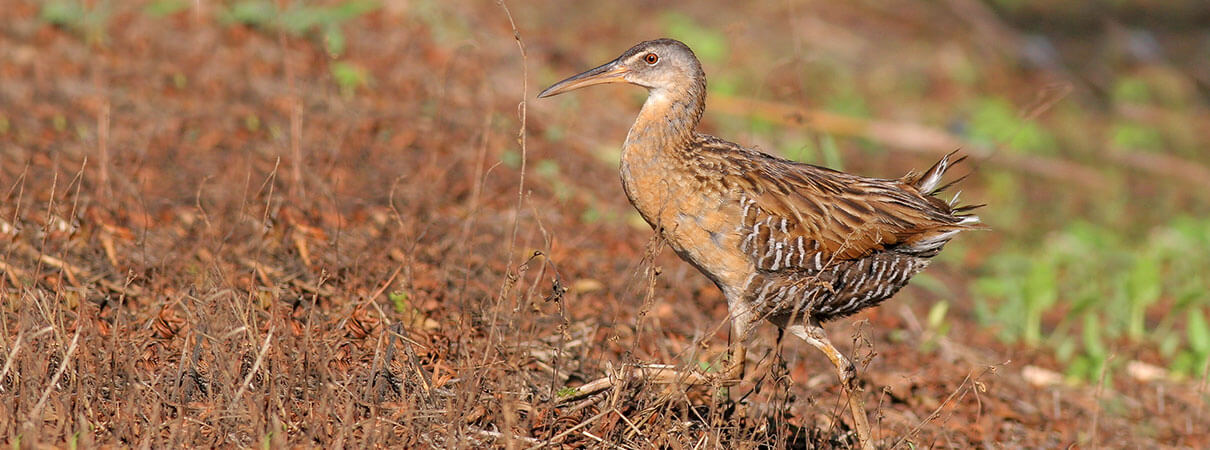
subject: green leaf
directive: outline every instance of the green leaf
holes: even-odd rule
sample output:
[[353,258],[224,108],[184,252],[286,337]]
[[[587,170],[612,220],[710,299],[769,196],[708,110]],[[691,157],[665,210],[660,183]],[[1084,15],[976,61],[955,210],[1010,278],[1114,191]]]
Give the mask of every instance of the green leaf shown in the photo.
[[325,23],[325,8],[303,6],[289,9],[282,13],[279,18],[282,29],[292,34],[299,35],[313,28]]
[[1141,78],[1125,76],[1117,81],[1114,85],[1112,91],[1112,97],[1115,102],[1126,103],[1149,103],[1152,97],[1151,89],[1147,82]]
[[367,86],[371,80],[370,76],[367,70],[355,64],[343,61],[339,61],[332,64],[330,69],[333,76],[341,90],[342,95],[346,97],[351,97],[357,89]]
[[1136,150],[1140,149],[1145,150],[1162,148],[1164,145],[1164,138],[1162,133],[1158,130],[1149,126],[1133,122],[1123,122],[1114,125],[1111,131],[1111,141],[1114,147],[1123,149]]
[[143,8],[144,13],[154,17],[163,17],[172,15],[182,11],[188,8],[190,4],[184,0],[155,0]]
[[1126,278],[1126,294],[1130,303],[1130,311],[1128,337],[1135,341],[1139,341],[1144,337],[1146,313],[1147,307],[1158,300],[1161,292],[1161,278],[1159,262],[1153,257],[1145,256],[1137,258]]
[[1099,317],[1093,313],[1089,313],[1084,315],[1083,334],[1084,345],[1086,353],[1099,359],[1103,359],[1107,356],[1108,352],[1102,341],[1101,334],[1101,322]]
[[344,52],[346,44],[345,37],[340,27],[336,25],[329,25],[324,27],[323,41],[330,57],[338,57]]
[[597,209],[592,207],[588,207],[582,211],[579,218],[581,222],[590,224],[595,223],[601,220],[603,215],[601,211]]
[[1075,339],[1061,339],[1055,349],[1055,353],[1056,357],[1059,361],[1066,362],[1071,360],[1077,349]]
[[1073,360],[1066,368],[1065,373],[1070,379],[1084,380],[1088,380],[1091,378],[1089,374],[1093,372],[1092,367],[1095,363],[1086,355],[1080,355]]
[[1053,151],[1056,146],[1053,136],[1038,124],[1024,119],[1011,103],[1001,98],[987,98],[977,102],[970,120],[970,137],[978,143],[992,146],[1005,145],[1012,148],[1033,153],[1045,153]]
[[1035,346],[1041,343],[1041,319],[1044,312],[1054,304],[1057,298],[1057,281],[1056,268],[1053,262],[1048,260],[1043,260],[1031,265],[1022,287],[1022,292],[1025,308],[1024,339],[1027,345]]
[[936,330],[941,328],[945,321],[949,306],[949,301],[940,301],[933,304],[928,313],[927,320],[929,328]]
[[515,150],[510,149],[502,152],[501,155],[501,162],[506,166],[513,169],[518,169],[521,164],[521,156],[519,152]]
[[1205,317],[1205,312],[1203,308],[1189,308],[1187,322],[1187,335],[1190,347],[1200,355],[1205,355],[1210,354],[1210,328]]
[[345,1],[334,7],[332,7],[330,12],[331,20],[335,22],[342,22],[350,20],[378,9],[381,5],[380,1],[368,0],[351,0]]
[[278,14],[277,9],[272,2],[264,0],[245,0],[233,4],[223,15],[223,21],[239,23],[252,26],[268,26]]
[[82,5],[79,1],[59,0],[55,0],[43,4],[40,13],[40,18],[44,21],[55,25],[64,26],[79,24],[83,19],[86,13]]
[[830,111],[845,115],[859,117],[869,117],[870,113],[869,108],[864,97],[851,86],[846,86],[826,100],[827,105],[826,109]]
[[388,294],[388,297],[391,301],[397,312],[401,313],[411,313],[412,308],[409,302],[407,293],[403,291],[393,291]]
[[1169,364],[1169,369],[1174,373],[1185,375],[1192,375],[1201,368],[1196,368],[1198,361],[1197,355],[1190,351],[1182,351],[1173,358]]
[[560,169],[558,162],[551,159],[541,159],[535,165],[534,170],[537,175],[547,178],[555,177],[559,175]]

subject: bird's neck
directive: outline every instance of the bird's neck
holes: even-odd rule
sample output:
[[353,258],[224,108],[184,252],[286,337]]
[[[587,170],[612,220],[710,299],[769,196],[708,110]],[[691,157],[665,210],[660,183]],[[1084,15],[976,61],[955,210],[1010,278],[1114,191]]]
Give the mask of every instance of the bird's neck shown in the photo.
[[684,151],[693,138],[696,127],[701,118],[705,104],[705,85],[703,80],[672,87],[651,89],[649,95],[627,137],[623,153],[624,159],[657,159],[663,156],[670,156],[670,152]]
[[684,167],[684,163],[692,158],[695,129],[704,109],[705,85],[702,81],[677,88],[652,89],[626,139],[621,158],[620,171],[623,187],[629,199],[646,221],[657,229],[662,227],[664,213],[677,196],[675,183],[669,182],[678,167]]

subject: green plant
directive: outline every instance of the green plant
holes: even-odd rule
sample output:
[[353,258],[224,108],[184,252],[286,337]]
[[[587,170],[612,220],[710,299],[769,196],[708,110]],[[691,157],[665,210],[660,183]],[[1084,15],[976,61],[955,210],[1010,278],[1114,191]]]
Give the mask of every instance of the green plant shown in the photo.
[[827,99],[827,110],[848,116],[861,117],[870,117],[870,109],[864,96],[852,86],[851,82],[848,83],[842,83],[835,93]]
[[[1159,227],[1139,239],[1128,239],[1105,225],[1078,222],[1054,234],[1035,247],[1009,249],[989,264],[984,275],[975,282],[976,316],[981,322],[996,325],[1003,340],[1052,349],[1059,360],[1068,365],[1066,372],[1074,379],[1095,380],[1109,359],[1108,342],[1123,336],[1138,345],[1155,346],[1168,361],[1169,368],[1175,373],[1192,374],[1202,369],[1210,351],[1210,331],[1203,313],[1210,303],[1205,274],[1210,268],[1210,220],[1184,217]],[[1048,317],[1058,318],[1052,323],[1046,322]]]
[[379,2],[372,0],[350,0],[331,5],[314,5],[306,3],[293,3],[281,10],[275,2],[267,0],[243,0],[233,4],[220,15],[221,19],[228,23],[240,23],[245,25],[286,32],[295,36],[312,35],[320,37],[328,53],[335,58],[345,51],[345,37],[342,29],[343,23],[380,8]]
[[144,13],[154,17],[163,17],[175,14],[189,8],[190,3],[185,0],[155,0],[146,5],[143,10]]
[[1164,144],[1162,135],[1157,129],[1141,124],[1129,121],[1124,121],[1113,126],[1111,133],[1111,141],[1115,147],[1130,150],[1142,149],[1147,150],[1159,148]]
[[1210,359],[1210,325],[1206,320],[1207,308],[1197,307],[1187,309],[1186,329],[1189,348],[1178,355],[1175,359],[1172,368],[1174,372],[1195,377],[1206,376],[1202,372]]
[[932,351],[936,346],[939,339],[947,336],[950,329],[951,325],[947,318],[950,304],[949,301],[942,300],[935,303],[931,306],[927,315],[926,322],[927,331],[925,339],[920,345],[920,350],[926,352]]
[[1068,376],[1076,379],[1087,380],[1095,380],[1105,368],[1109,358],[1109,352],[1104,343],[1101,319],[1095,311],[1090,311],[1083,315],[1082,333],[1083,353],[1077,356],[1067,369]]
[[1114,102],[1121,103],[1147,103],[1151,101],[1153,96],[1146,80],[1137,77],[1123,76],[1114,83],[1111,94]]
[[1021,113],[1008,101],[1000,98],[987,98],[976,101],[970,119],[969,132],[971,140],[984,145],[993,146],[1000,145],[1017,150],[1034,153],[1052,153],[1056,147],[1056,141],[1048,131],[1038,124],[1022,117]]
[[571,198],[574,193],[574,187],[568,184],[561,174],[561,169],[557,161],[550,159],[543,159],[537,161],[534,167],[534,173],[538,176],[546,180],[556,198],[561,201],[565,201]]
[[342,95],[347,98],[352,97],[356,90],[367,86],[372,82],[372,78],[366,69],[350,62],[342,61],[338,61],[331,64],[330,69],[331,73],[339,88]]
[[1124,290],[1130,305],[1127,332],[1128,337],[1132,340],[1137,342],[1144,338],[1146,309],[1159,299],[1161,290],[1161,277],[1159,261],[1151,255],[1145,254],[1136,259],[1133,266],[1129,269],[1124,279],[1125,285]]
[[406,292],[402,291],[393,291],[388,294],[388,297],[397,312],[403,314],[412,312],[412,307],[408,300],[408,296]]
[[1022,290],[1022,299],[1024,303],[1024,316],[1023,339],[1027,345],[1036,346],[1040,344],[1042,339],[1042,314],[1054,305],[1058,297],[1058,291],[1057,268],[1052,261],[1043,259],[1032,264],[1023,281]]
[[78,34],[91,44],[97,45],[102,44],[107,40],[106,31],[112,12],[108,1],[99,1],[89,7],[79,0],[50,0],[43,4],[39,13],[40,20],[67,29]]

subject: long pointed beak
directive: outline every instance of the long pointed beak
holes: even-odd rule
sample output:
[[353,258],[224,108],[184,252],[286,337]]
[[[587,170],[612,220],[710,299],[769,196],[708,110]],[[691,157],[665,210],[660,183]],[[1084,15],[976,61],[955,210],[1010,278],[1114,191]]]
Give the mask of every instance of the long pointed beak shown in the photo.
[[630,71],[627,68],[619,63],[617,59],[598,67],[565,79],[547,88],[538,95],[538,99],[556,95],[573,90],[597,84],[626,82],[624,75]]

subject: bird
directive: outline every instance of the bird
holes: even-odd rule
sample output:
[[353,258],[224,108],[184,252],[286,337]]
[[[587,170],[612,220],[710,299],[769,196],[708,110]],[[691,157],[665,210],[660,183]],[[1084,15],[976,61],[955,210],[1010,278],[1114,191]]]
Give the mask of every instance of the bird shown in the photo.
[[[734,379],[743,375],[749,331],[763,319],[821,350],[835,367],[849,404],[862,447],[871,448],[868,425],[853,364],[829,341],[821,324],[878,305],[895,294],[960,232],[984,228],[979,218],[968,211],[983,205],[957,206],[956,199],[945,201],[935,195],[956,182],[941,185],[945,172],[965,158],[952,151],[927,170],[892,179],[872,178],[788,160],[696,131],[706,107],[706,78],[701,63],[687,44],[665,37],[639,43],[607,63],[555,83],[537,95],[541,99],[597,84],[624,83],[645,87],[649,93],[622,145],[620,175],[625,194],[641,216],[676,254],[710,279],[726,297],[733,340],[728,366],[721,376]],[[667,380],[678,377],[701,381],[703,376],[675,372],[665,365],[652,365],[642,373]],[[614,382],[603,378],[580,386],[583,393],[601,390]]]

